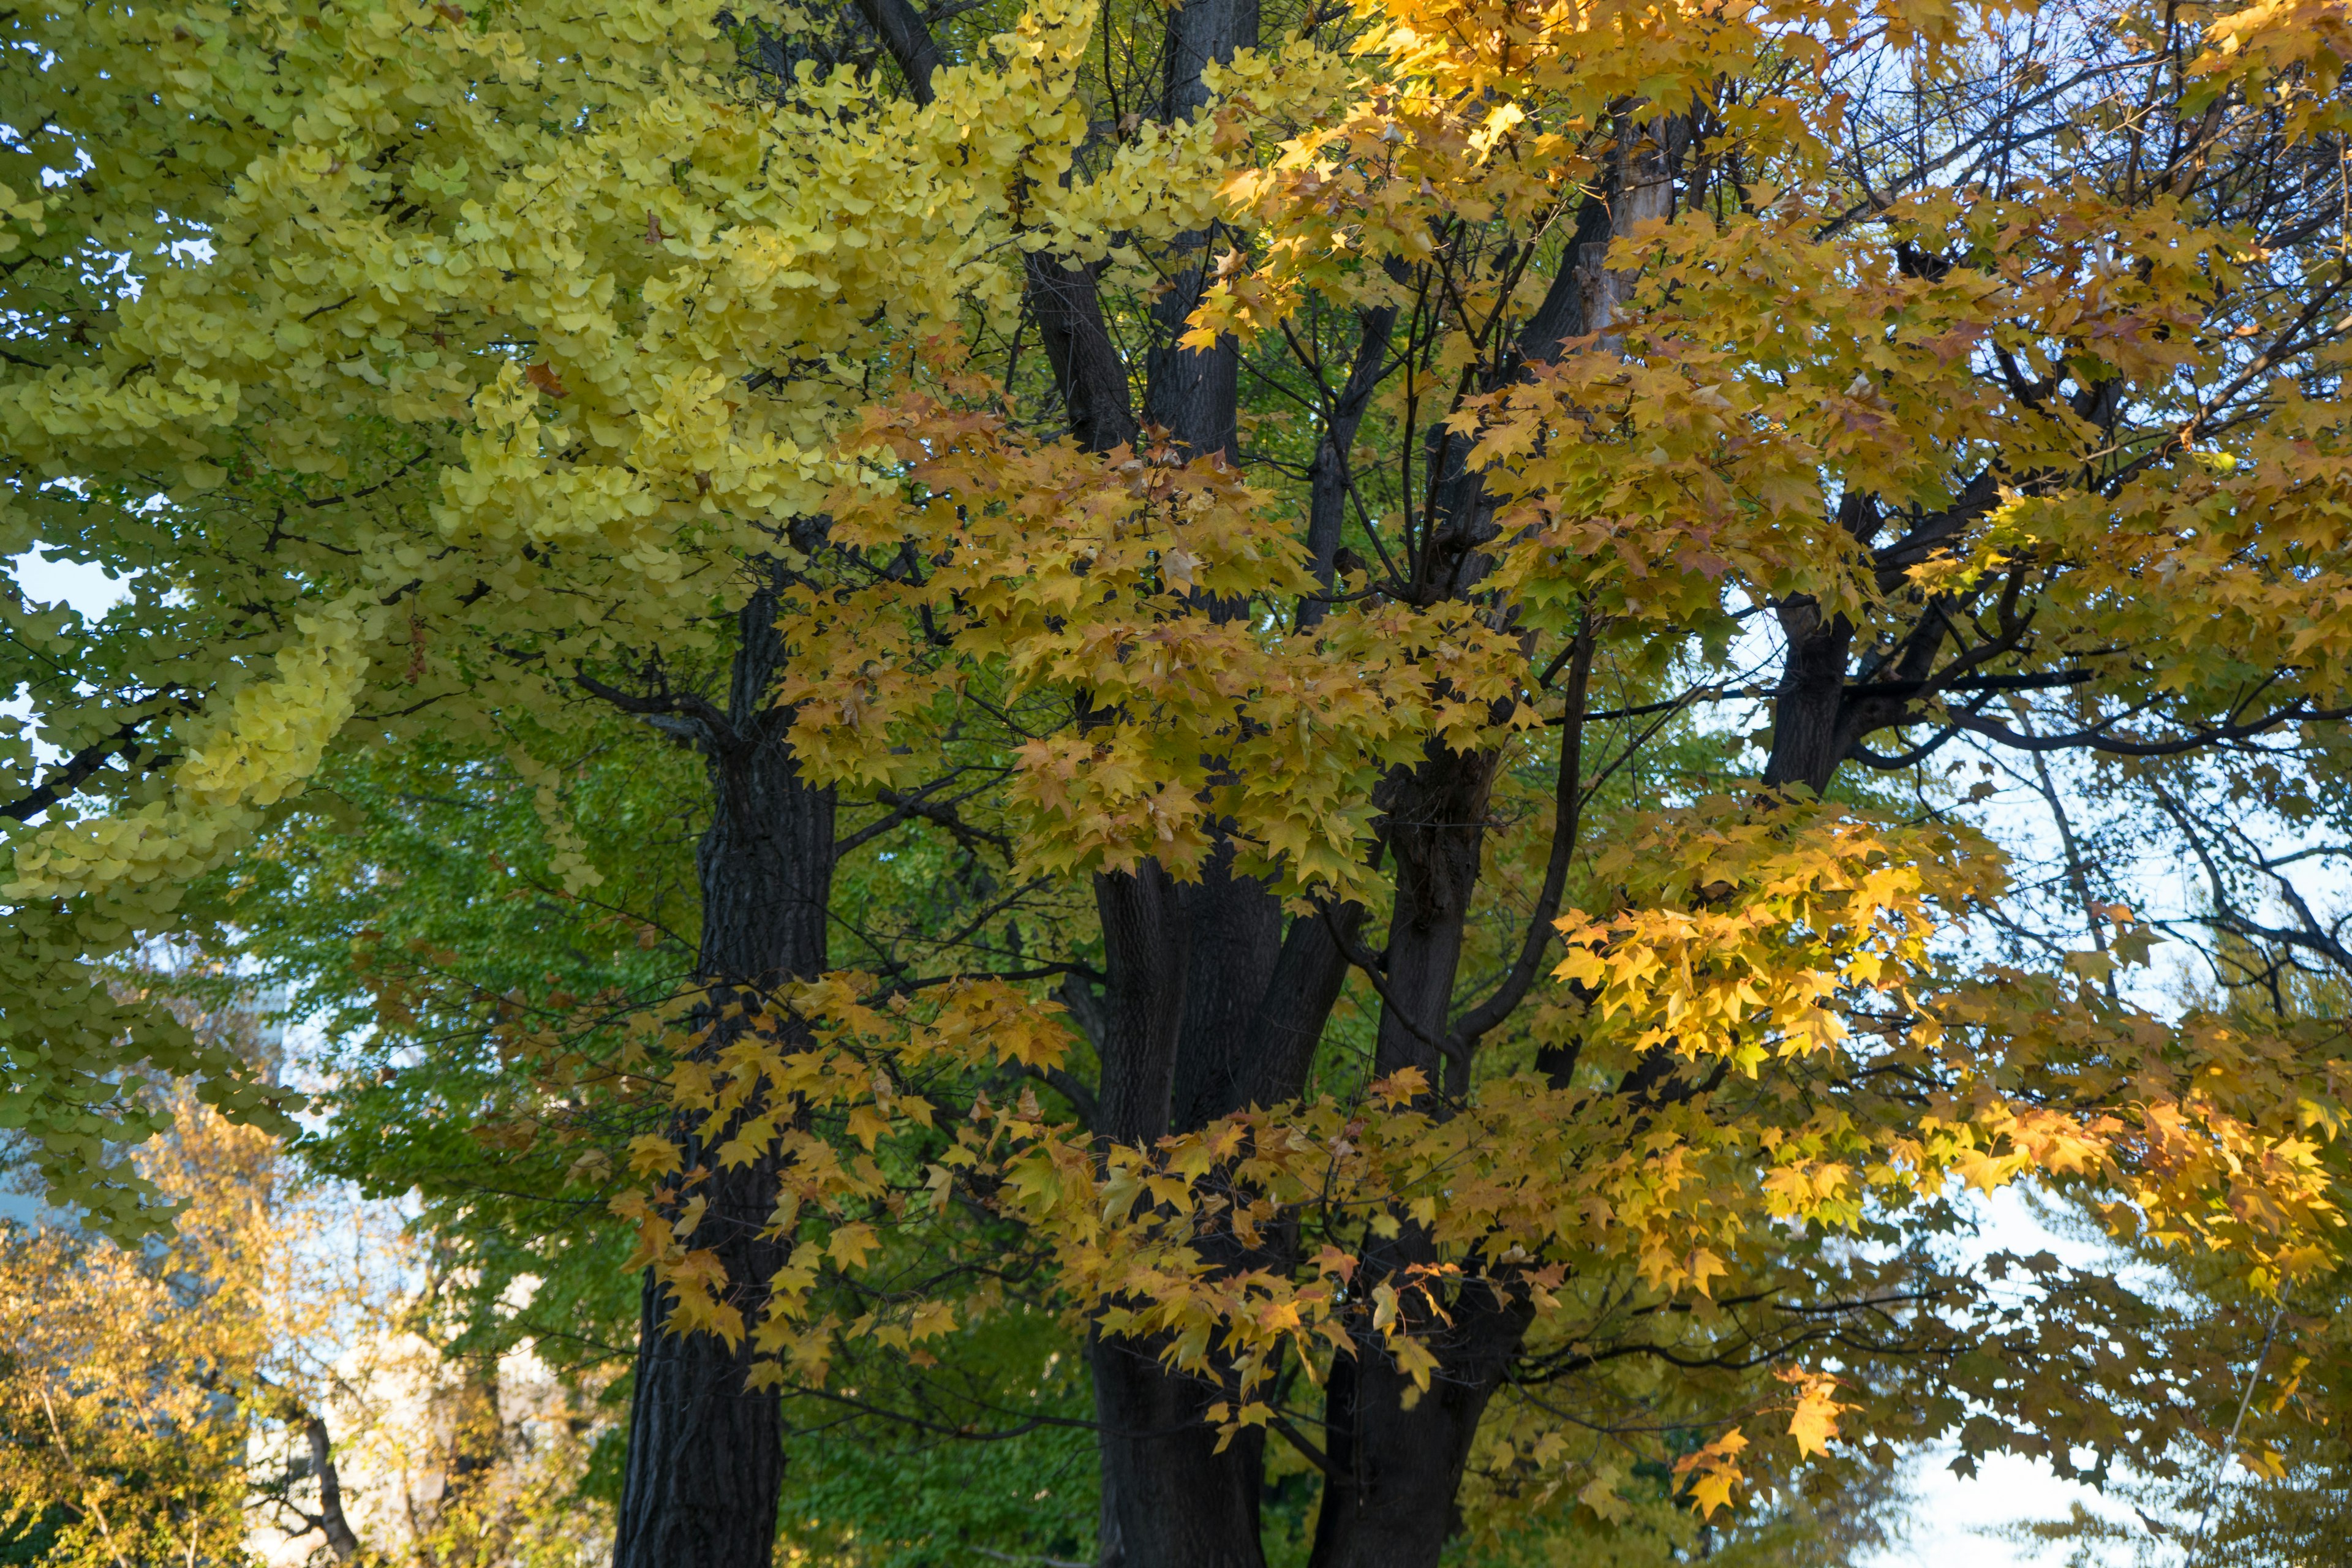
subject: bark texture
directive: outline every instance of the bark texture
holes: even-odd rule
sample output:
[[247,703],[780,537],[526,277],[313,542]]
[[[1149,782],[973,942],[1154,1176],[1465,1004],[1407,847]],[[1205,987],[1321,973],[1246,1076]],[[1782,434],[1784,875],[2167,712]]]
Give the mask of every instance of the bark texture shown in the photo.
[[[804,784],[784,741],[790,715],[767,700],[782,656],[773,585],[756,593],[742,610],[725,718],[699,721],[712,793],[712,818],[697,853],[704,910],[698,973],[717,997],[753,1004],[789,978],[815,976],[824,970],[834,835],[834,795]],[[784,1462],[779,1396],[745,1386],[751,1352],[748,1337],[733,1351],[714,1335],[673,1336],[663,1329],[666,1303],[649,1271],[644,1288],[627,1455],[616,1527],[614,1568],[770,1568]],[[768,1161],[717,1173],[699,1189],[710,1197],[696,1242],[717,1249],[731,1282],[729,1298],[752,1321],[766,1281],[787,1258],[784,1245],[759,1235],[772,1205],[776,1173]],[[712,1011],[701,1051],[716,1055],[729,1037]],[[688,1166],[702,1163],[699,1144],[688,1137]]]
[[[1204,292],[1213,230],[1188,233],[1176,240],[1166,290],[1152,306],[1153,334],[1147,369],[1147,416],[1188,454],[1219,454],[1231,462],[1239,462],[1238,421],[1239,346],[1228,334],[1205,349],[1185,348],[1178,342]],[[1189,120],[1209,98],[1202,75],[1207,63],[1229,61],[1237,48],[1256,47],[1259,34],[1259,0],[1185,0],[1169,14],[1164,36],[1162,118],[1172,123]]]
[[[1433,1342],[1444,1368],[1422,1393],[1375,1342],[1359,1342],[1355,1358],[1335,1363],[1326,1396],[1326,1454],[1330,1462],[1308,1568],[1429,1568],[1457,1525],[1454,1500],[1482,1414],[1498,1387],[1530,1320],[1526,1305],[1497,1302],[1480,1290],[1452,1304],[1455,1326]],[[1409,1253],[1431,1251],[1421,1239],[1400,1237]]]
[[[1100,1132],[1111,1141],[1146,1144],[1167,1132],[1198,1127],[1236,1107],[1251,1079],[1244,1056],[1282,951],[1280,904],[1257,881],[1232,874],[1233,846],[1222,843],[1195,885],[1180,888],[1157,864],[1097,881],[1107,961]],[[1170,1374],[1158,1364],[1153,1344],[1097,1337],[1090,1342],[1104,1502],[1097,1561],[1106,1568],[1262,1568],[1258,1512],[1264,1437],[1255,1431],[1236,1437],[1222,1453],[1202,1413],[1219,1393],[1208,1379]],[[1228,336],[1202,351],[1177,342],[1203,291],[1210,232],[1179,237],[1166,291],[1152,306],[1152,341],[1146,355],[1145,415],[1181,451],[1238,462],[1238,344]],[[1162,118],[1188,119],[1207,100],[1202,68],[1258,41],[1258,0],[1186,0],[1169,14],[1164,33]],[[1202,598],[1198,612],[1222,617],[1244,606]]]
[[1097,1560],[1102,1568],[1263,1568],[1258,1496],[1264,1463],[1263,1434],[1246,1432],[1218,1454],[1216,1430],[1205,1419],[1206,1406],[1218,1396],[1212,1384],[1163,1371],[1150,1343],[1097,1336],[1088,1347],[1100,1431],[1098,1441],[1105,1513]]
[[[1108,1142],[1141,1146],[1229,1110],[1239,1050],[1278,956],[1280,908],[1258,883],[1232,874],[1229,845],[1213,859],[1200,882],[1181,886],[1156,862],[1097,880],[1097,911],[1104,936],[1107,982],[1098,1017],[1102,1071],[1097,1131]],[[1261,1568],[1258,1506],[1264,1437],[1255,1431],[1237,1437],[1221,1452],[1204,1410],[1220,1394],[1210,1379],[1171,1373],[1157,1362],[1155,1343],[1097,1335],[1089,1342],[1104,1505],[1097,1561],[1106,1568]]]
[[1025,263],[1025,293],[1075,439],[1087,450],[1098,452],[1134,443],[1139,432],[1133,415],[1126,366],[1104,321],[1095,273],[1089,266],[1066,264],[1046,252],[1031,253]]

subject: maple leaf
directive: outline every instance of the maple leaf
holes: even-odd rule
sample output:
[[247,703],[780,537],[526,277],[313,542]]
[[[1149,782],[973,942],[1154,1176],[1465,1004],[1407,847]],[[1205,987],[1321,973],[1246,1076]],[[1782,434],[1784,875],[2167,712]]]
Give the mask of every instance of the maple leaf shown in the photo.
[[672,1140],[660,1135],[646,1134],[631,1139],[628,1147],[628,1163],[632,1172],[641,1177],[675,1173],[682,1165],[681,1151]]
[[860,1105],[853,1108],[846,1118],[846,1129],[850,1135],[857,1140],[869,1151],[873,1149],[878,1137],[888,1131],[889,1121],[871,1107]]
[[1845,1407],[1835,1400],[1836,1381],[1824,1376],[1798,1374],[1800,1399],[1790,1416],[1790,1431],[1801,1456],[1808,1458],[1827,1450],[1828,1444],[1836,1435],[1838,1416]]
[[860,1267],[867,1256],[878,1247],[879,1240],[873,1227],[862,1223],[849,1223],[835,1226],[826,1245],[825,1255],[847,1268]]
[[1727,1503],[1743,1479],[1737,1457],[1748,1441],[1738,1427],[1676,1461],[1673,1472],[1678,1477],[1686,1477],[1693,1507],[1704,1517],[1709,1517]]

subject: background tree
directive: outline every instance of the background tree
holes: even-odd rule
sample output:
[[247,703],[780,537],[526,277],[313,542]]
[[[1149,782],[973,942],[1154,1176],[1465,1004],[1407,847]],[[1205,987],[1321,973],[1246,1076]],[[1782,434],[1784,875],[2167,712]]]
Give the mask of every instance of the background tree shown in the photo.
[[[410,1297],[410,1263],[390,1215],[351,1205],[291,1165],[276,1139],[227,1121],[184,1090],[170,1095],[168,1133],[139,1151],[142,1175],[180,1205],[170,1240],[127,1249],[68,1224],[11,1225],[0,1241],[0,1299],[10,1352],[0,1387],[7,1439],[0,1453],[0,1504],[7,1513],[9,1561],[45,1563],[246,1563],[263,1553],[336,1563],[569,1563],[603,1531],[577,1497],[577,1404],[510,1377],[501,1410],[497,1357],[459,1380],[412,1330],[430,1317]],[[207,1034],[251,1018],[247,1009],[197,1017]]]

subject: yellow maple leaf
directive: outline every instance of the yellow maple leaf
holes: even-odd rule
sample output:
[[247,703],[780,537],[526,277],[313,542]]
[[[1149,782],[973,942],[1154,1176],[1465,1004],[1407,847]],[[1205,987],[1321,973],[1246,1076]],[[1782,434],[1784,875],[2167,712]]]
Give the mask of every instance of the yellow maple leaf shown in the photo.
[[1826,1451],[1830,1442],[1836,1436],[1839,1414],[1847,1407],[1835,1400],[1836,1382],[1824,1374],[1801,1375],[1799,1401],[1790,1416],[1790,1430],[1801,1456],[1808,1457]]

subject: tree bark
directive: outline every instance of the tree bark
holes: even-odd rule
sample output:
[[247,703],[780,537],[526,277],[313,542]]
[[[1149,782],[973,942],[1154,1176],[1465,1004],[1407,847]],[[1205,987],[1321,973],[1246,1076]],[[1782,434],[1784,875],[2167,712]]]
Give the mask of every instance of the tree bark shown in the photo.
[[1208,1381],[1163,1370],[1150,1343],[1097,1334],[1087,1347],[1096,1398],[1105,1521],[1097,1559],[1100,1568],[1263,1568],[1259,1513],[1265,1439],[1255,1428],[1238,1435],[1221,1455],[1204,1412],[1219,1393]]
[[[1497,1301],[1475,1286],[1449,1307],[1455,1324],[1427,1342],[1443,1365],[1422,1392],[1374,1341],[1359,1340],[1354,1358],[1335,1360],[1326,1393],[1327,1457],[1330,1461],[1309,1560],[1309,1568],[1431,1568],[1457,1524],[1454,1500],[1480,1420],[1532,1319],[1527,1304]],[[1398,1237],[1404,1251],[1434,1253],[1411,1229]]]
[[874,27],[905,79],[910,94],[919,105],[929,105],[935,96],[930,79],[944,62],[927,25],[908,0],[856,0],[857,8]]
[[[1146,1147],[1172,1129],[1181,1047],[1194,1047],[1186,1093],[1198,1097],[1210,1082],[1197,1063],[1236,1011],[1246,978],[1228,986],[1197,969],[1195,952],[1209,953],[1215,971],[1252,971],[1250,918],[1262,887],[1229,874],[1229,854],[1202,884],[1181,888],[1155,862],[1096,880],[1108,977],[1103,1004],[1098,1131],[1107,1141]],[[1153,1343],[1095,1333],[1088,1342],[1104,1503],[1097,1560],[1103,1568],[1263,1568],[1257,1519],[1263,1436],[1247,1432],[1221,1452],[1204,1410],[1218,1394],[1209,1380],[1162,1369]],[[1230,916],[1241,922],[1228,931],[1217,927]]]
[[[1195,455],[1216,454],[1237,464],[1239,345],[1229,333],[1206,349],[1188,349],[1177,342],[1206,289],[1206,252],[1213,231],[1196,231],[1179,237],[1174,245],[1176,263],[1152,309],[1153,336],[1147,369],[1147,415],[1181,450]],[[1208,101],[1202,73],[1207,63],[1229,61],[1237,48],[1256,47],[1259,29],[1259,0],[1184,0],[1168,16],[1164,37],[1162,118],[1173,124],[1189,119]]]
[[1139,431],[1133,415],[1126,367],[1103,318],[1095,273],[1087,266],[1067,264],[1046,252],[1032,253],[1025,261],[1026,293],[1074,439],[1087,451],[1103,452],[1135,442]]
[[1817,794],[1826,787],[1851,739],[1843,732],[1843,689],[1853,629],[1843,616],[1823,616],[1811,595],[1797,595],[1775,607],[1787,643],[1783,674],[1777,690],[1773,737],[1763,782],[1774,789],[1801,784]]
[[[1227,845],[1192,887],[1179,885],[1156,861],[1097,879],[1097,912],[1104,936],[1107,982],[1099,1016],[1101,1068],[1097,1131],[1106,1141],[1147,1148],[1183,1120],[1197,1126],[1216,1100],[1214,1062],[1224,1058],[1262,994],[1274,947],[1259,929],[1270,904],[1278,936],[1279,909],[1256,881],[1232,876]],[[1245,1432],[1221,1452],[1204,1411],[1219,1394],[1210,1380],[1161,1368],[1154,1343],[1097,1334],[1088,1342],[1104,1503],[1097,1561],[1105,1568],[1262,1568],[1258,1520],[1263,1435]]]
[[1191,931],[1179,886],[1157,861],[1143,861],[1134,872],[1102,873],[1096,878],[1097,911],[1105,946],[1106,985],[1101,1016],[1098,1134],[1112,1142],[1148,1147],[1168,1131],[1178,1047],[1181,1037]]
[[1243,1106],[1254,1018],[1263,1005],[1278,963],[1284,938],[1281,902],[1257,879],[1234,874],[1234,846],[1231,838],[1221,838],[1198,883],[1181,889],[1180,896],[1189,935],[1181,1020],[1171,1110],[1171,1131],[1192,1131]]
[[[1232,874],[1233,844],[1221,841],[1196,884],[1180,889],[1156,863],[1097,883],[1108,974],[1101,1132],[1114,1141],[1144,1145],[1169,1131],[1194,1129],[1236,1107],[1250,1026],[1276,967],[1283,935],[1279,903],[1260,882]],[[1089,1342],[1105,1505],[1097,1558],[1104,1568],[1263,1568],[1258,1514],[1264,1437],[1255,1430],[1238,1435],[1222,1454],[1203,1412],[1219,1394],[1208,1379],[1164,1371],[1150,1344],[1097,1335]],[[1176,343],[1204,288],[1207,233],[1180,237],[1169,287],[1152,307],[1152,342],[1147,352],[1145,412],[1181,452],[1238,461],[1238,344],[1228,335],[1205,351]],[[1191,117],[1207,100],[1201,69],[1257,42],[1258,0],[1185,0],[1166,20],[1162,117],[1172,122]],[[1241,603],[1202,600],[1197,611],[1216,618],[1240,612]]]
[[[784,982],[824,973],[834,844],[835,795],[803,783],[785,740],[791,714],[768,701],[782,655],[773,578],[743,606],[724,726],[705,722],[701,740],[712,788],[712,817],[697,853],[704,914],[697,973],[713,997],[702,1013],[698,1054],[714,1056],[743,1024],[719,1016],[730,999],[753,1009]],[[752,1352],[748,1336],[732,1349],[713,1334],[672,1335],[664,1328],[664,1297],[649,1270],[644,1283],[627,1457],[616,1523],[614,1568],[770,1568],[783,1469],[780,1395],[746,1386]],[[776,1169],[764,1161],[715,1173],[700,1189],[710,1200],[694,1241],[717,1251],[729,1274],[728,1298],[752,1324],[764,1300],[765,1283],[787,1259],[787,1244],[761,1235],[774,1202]],[[704,1162],[690,1121],[673,1130],[686,1144],[688,1169]]]
[[1497,752],[1463,753],[1434,747],[1385,819],[1396,879],[1386,958],[1386,991],[1375,1050],[1375,1071],[1383,1077],[1409,1067],[1421,1068],[1432,1085],[1455,1094],[1466,1088],[1466,1059],[1449,1063],[1441,1055],[1472,896],[1479,877],[1481,850]]

